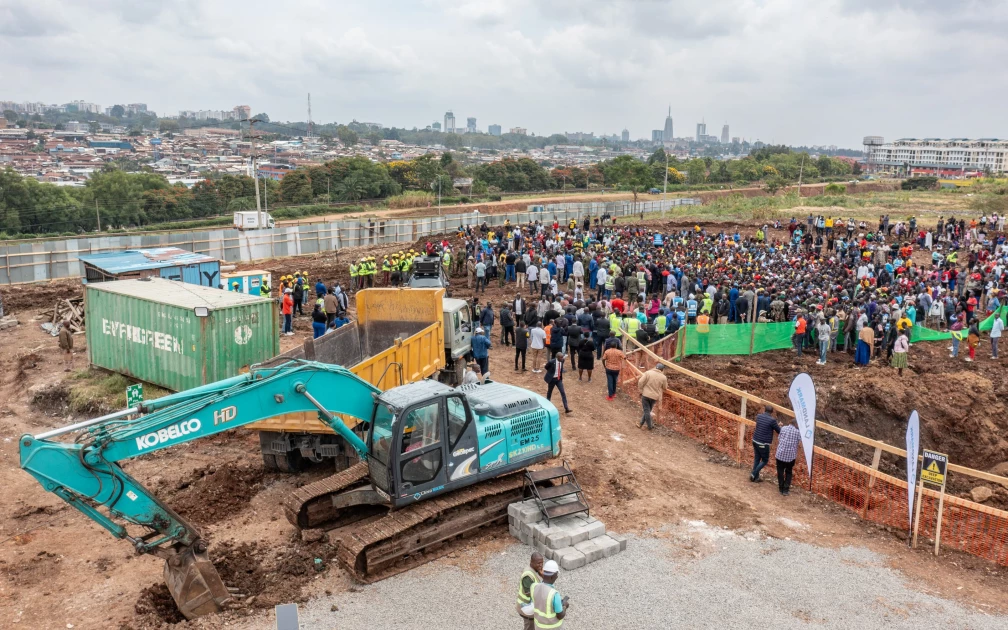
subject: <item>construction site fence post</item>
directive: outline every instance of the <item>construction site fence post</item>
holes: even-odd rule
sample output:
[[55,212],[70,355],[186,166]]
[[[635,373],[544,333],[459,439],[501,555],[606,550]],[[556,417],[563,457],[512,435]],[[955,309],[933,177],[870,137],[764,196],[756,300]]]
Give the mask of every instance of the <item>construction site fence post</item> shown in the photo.
[[946,484],[943,482],[940,493],[936,525],[935,530],[935,540],[934,553],[936,556],[939,554],[941,533],[942,521],[946,488]]

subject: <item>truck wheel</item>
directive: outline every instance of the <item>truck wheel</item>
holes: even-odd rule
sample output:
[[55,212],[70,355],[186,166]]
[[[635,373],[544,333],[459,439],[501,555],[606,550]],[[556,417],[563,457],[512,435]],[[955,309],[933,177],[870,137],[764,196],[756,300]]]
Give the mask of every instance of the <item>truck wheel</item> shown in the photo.
[[273,454],[269,454],[263,453],[262,456],[264,464],[264,468],[268,471],[273,472],[280,470],[277,463],[277,457]]
[[307,466],[307,462],[302,456],[299,450],[292,450],[282,454],[275,455],[277,466],[280,471],[286,473],[295,473],[303,471]]

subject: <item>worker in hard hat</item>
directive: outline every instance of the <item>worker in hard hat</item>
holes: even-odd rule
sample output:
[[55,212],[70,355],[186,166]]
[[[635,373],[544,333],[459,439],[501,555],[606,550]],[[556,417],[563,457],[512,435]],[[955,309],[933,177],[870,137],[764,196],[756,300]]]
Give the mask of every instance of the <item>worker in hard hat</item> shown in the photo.
[[264,277],[262,280],[260,287],[260,295],[266,297],[270,297],[270,288],[268,280]]
[[542,581],[542,572],[544,564],[544,558],[539,552],[534,552],[531,556],[529,567],[524,570],[520,578],[516,605],[517,611],[522,618],[524,623],[524,630],[534,630],[534,615],[525,616],[522,608],[532,604],[532,594],[534,586]]
[[544,563],[542,571],[542,581],[534,585],[532,589],[532,602],[522,608],[523,615],[533,616],[534,623],[533,627],[537,630],[556,629],[561,627],[569,604],[567,597],[562,597],[553,586],[558,578],[559,566],[555,561],[549,560]]
[[231,283],[231,291],[238,292],[239,292],[239,284],[236,280]]

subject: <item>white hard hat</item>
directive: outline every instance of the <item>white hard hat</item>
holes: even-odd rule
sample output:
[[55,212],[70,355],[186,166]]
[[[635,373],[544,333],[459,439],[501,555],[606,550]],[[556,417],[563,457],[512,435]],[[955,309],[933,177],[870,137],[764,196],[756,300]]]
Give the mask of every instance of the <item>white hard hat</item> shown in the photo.
[[542,571],[543,575],[556,575],[559,571],[559,567],[557,563],[553,560],[549,560],[544,563]]

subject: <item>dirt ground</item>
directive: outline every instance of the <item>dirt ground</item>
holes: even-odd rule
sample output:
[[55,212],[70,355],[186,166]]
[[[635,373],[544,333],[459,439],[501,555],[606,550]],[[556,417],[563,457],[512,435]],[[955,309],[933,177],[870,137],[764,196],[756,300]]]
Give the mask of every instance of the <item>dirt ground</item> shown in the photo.
[[[18,469],[18,436],[82,419],[50,415],[30,404],[33,391],[63,379],[54,339],[43,333],[30,316],[46,306],[37,299],[16,303],[21,326],[0,332],[0,482],[6,490],[0,497],[0,628],[116,628],[124,630],[243,628],[251,617],[268,617],[274,604],[357,588],[337,564],[327,540],[304,542],[283,516],[279,504],[285,493],[328,472],[323,466],[298,476],[264,472],[255,433],[241,429],[127,462],[125,469],[197,526],[211,542],[211,554],[226,582],[244,591],[236,610],[193,622],[182,622],[161,580],[162,561],[134,553],[127,542],[118,541]],[[918,588],[987,611],[1007,611],[1008,570],[967,555],[944,551],[938,560],[924,549],[910,551],[899,534],[864,522],[845,509],[800,490],[782,498],[771,483],[749,484],[746,471],[719,454],[660,428],[651,433],[635,428],[640,404],[621,395],[612,403],[605,400],[605,378],[598,370],[590,383],[568,373],[567,392],[574,413],[563,417],[564,455],[579,476],[595,515],[615,531],[644,532],[686,519],[832,546],[861,545],[881,553]],[[749,357],[692,357],[683,365],[783,404],[792,375],[806,369],[830,392],[823,404],[824,420],[899,445],[908,409],[920,409],[924,443],[948,450],[953,461],[988,469],[1005,460],[1004,371],[983,356],[973,365],[940,363],[946,346],[939,342],[911,347],[911,368],[900,382],[891,370],[874,366],[858,372],[840,357],[819,368],[810,354],[797,363],[785,351]],[[513,372],[513,350],[500,347],[498,327],[489,365],[494,379],[545,392],[540,374]],[[273,273],[305,270],[328,281],[346,279],[344,259],[323,256],[271,262]],[[734,410],[735,400],[720,400],[715,390],[673,380],[674,388]],[[508,540],[505,531],[494,531],[471,543],[488,556]],[[283,339],[285,350],[310,333],[308,317],[296,319],[297,336]],[[484,296],[496,304],[514,295],[511,288],[491,287]],[[455,280],[457,297],[469,297],[464,278]],[[787,523],[796,520],[812,525],[807,529],[792,529]],[[860,461],[870,461],[871,453],[852,453]]]

